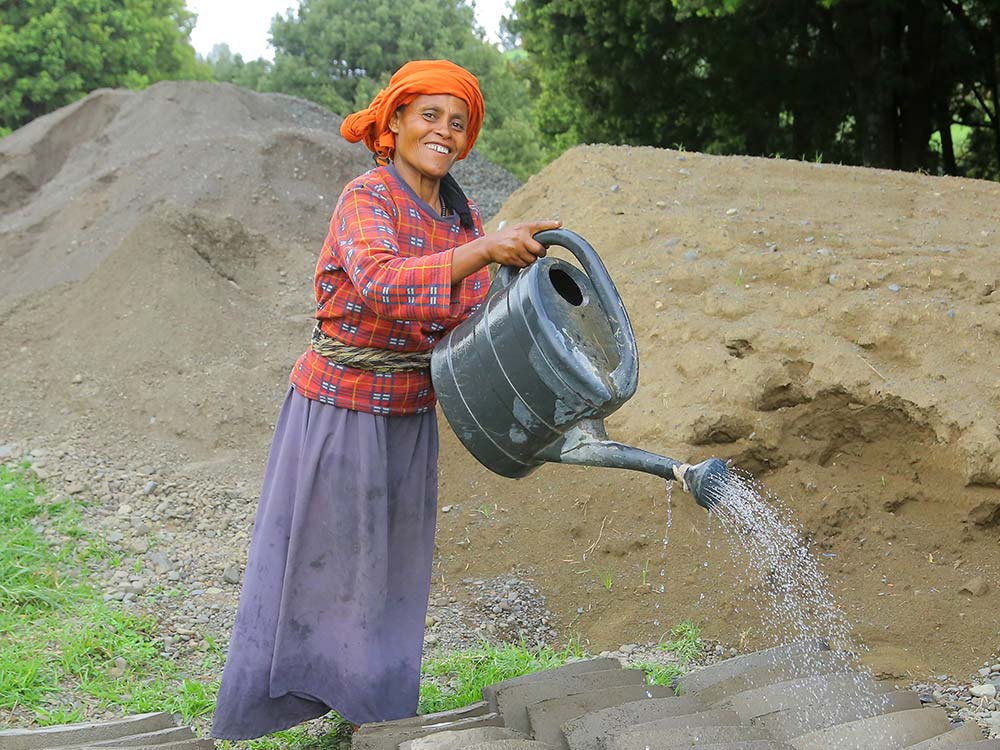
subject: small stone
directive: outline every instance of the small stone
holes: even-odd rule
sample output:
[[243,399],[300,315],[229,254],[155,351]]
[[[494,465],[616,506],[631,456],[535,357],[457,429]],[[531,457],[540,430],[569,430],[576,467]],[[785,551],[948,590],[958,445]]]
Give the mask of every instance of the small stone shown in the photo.
[[81,374],[78,374],[74,375],[71,382],[77,385],[82,383],[84,379],[82,375]]
[[657,299],[654,303],[654,309],[659,310],[663,309],[664,305],[662,301],[658,300]]
[[239,584],[241,577],[239,566],[235,565],[230,565],[225,568],[223,572],[223,579],[226,584]]
[[729,216],[733,216],[737,214],[738,213],[738,209],[734,208],[730,208],[726,210],[726,215]]
[[976,576],[966,582],[959,590],[960,593],[968,593],[974,596],[984,596],[989,590],[988,584],[982,576]]
[[444,513],[448,513],[453,509],[453,505],[446,505],[441,508],[441,512]]
[[899,285],[892,283],[894,284],[889,284],[888,287],[889,291],[895,292],[899,292],[901,290],[900,289]]
[[439,637],[435,634],[432,633],[425,636],[424,641],[425,645],[430,646],[436,646],[439,642]]
[[113,664],[108,671],[109,676],[114,679],[119,679],[124,675],[128,667],[127,661],[121,657],[116,657],[113,662]]
[[997,694],[997,690],[996,686],[990,683],[979,685],[970,687],[970,694],[974,697],[994,698]]
[[151,495],[157,487],[157,482],[153,480],[150,480],[146,482],[141,493],[145,496]]

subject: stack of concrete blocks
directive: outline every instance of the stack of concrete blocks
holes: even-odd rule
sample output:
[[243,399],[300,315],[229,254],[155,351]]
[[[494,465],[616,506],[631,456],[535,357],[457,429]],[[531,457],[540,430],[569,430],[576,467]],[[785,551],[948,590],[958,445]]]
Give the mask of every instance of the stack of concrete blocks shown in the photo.
[[459,710],[392,722],[363,725],[353,738],[353,750],[732,750],[1000,750],[1000,740],[986,740],[977,725],[952,726],[941,706],[923,706],[918,694],[878,683],[844,654],[829,650],[822,641],[787,645],[738,657],[685,674],[673,687],[647,686],[642,670],[624,668],[616,659],[591,659],[501,682],[483,689],[483,701]]
[[0,730],[0,750],[213,750],[215,743],[209,739],[199,739],[190,727],[178,725],[170,713],[157,712],[132,716],[119,720],[62,725],[41,728]]

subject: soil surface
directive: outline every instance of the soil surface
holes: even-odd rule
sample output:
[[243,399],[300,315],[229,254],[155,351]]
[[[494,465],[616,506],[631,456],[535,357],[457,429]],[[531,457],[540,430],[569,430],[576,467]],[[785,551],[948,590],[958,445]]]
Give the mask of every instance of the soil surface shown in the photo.
[[[966,680],[1000,652],[1000,256],[1000,184],[821,164],[622,147],[588,146],[572,149],[509,196],[489,224],[555,216],[599,251],[631,316],[640,355],[639,391],[605,423],[611,438],[689,462],[720,456],[753,474],[792,513],[876,672],[911,681],[945,674]],[[336,117],[300,100],[219,85],[163,83],[141,92],[99,91],[0,140],[0,348],[0,445],[51,445],[47,470],[82,451],[111,458],[71,477],[55,472],[68,491],[91,492],[112,519],[146,507],[157,538],[158,549],[176,560],[190,555],[186,533],[199,533],[229,585],[238,579],[269,441],[291,365],[309,340],[314,261],[341,186],[371,164],[365,151],[338,138]],[[441,492],[434,597],[474,615],[485,581],[522,581],[547,602],[543,633],[579,634],[592,652],[655,641],[681,619],[695,620],[706,638],[743,650],[770,647],[767,614],[754,607],[759,580],[736,564],[718,523],[676,488],[669,507],[663,480],[635,472],[548,464],[516,482],[489,473],[459,444],[442,416]],[[504,179],[503,171],[471,158],[458,178],[484,196]],[[114,467],[148,467],[154,486],[111,482]],[[182,479],[219,492],[170,492]]]

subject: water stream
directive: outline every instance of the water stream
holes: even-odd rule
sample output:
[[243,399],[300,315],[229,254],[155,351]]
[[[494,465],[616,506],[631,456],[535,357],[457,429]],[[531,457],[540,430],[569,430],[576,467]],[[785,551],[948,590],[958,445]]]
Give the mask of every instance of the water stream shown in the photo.
[[[746,475],[730,469],[729,480],[716,490],[711,514],[725,535],[733,561],[753,590],[756,607],[762,614],[760,623],[747,622],[746,627],[760,626],[760,630],[774,646],[818,640],[824,641],[843,658],[842,667],[831,667],[830,651],[796,656],[797,668],[786,655],[774,661],[775,669],[791,669],[786,679],[802,679],[797,695],[814,715],[820,713],[827,726],[842,720],[845,714],[853,710],[858,718],[884,712],[889,700],[867,670],[857,663],[861,650],[852,635],[850,622],[833,598],[828,581],[807,544],[789,509],[775,496]],[[670,521],[670,485],[668,481],[668,511],[664,545],[666,550]],[[834,680],[831,672],[838,672],[842,675]],[[831,693],[831,686],[835,681],[838,687]]]

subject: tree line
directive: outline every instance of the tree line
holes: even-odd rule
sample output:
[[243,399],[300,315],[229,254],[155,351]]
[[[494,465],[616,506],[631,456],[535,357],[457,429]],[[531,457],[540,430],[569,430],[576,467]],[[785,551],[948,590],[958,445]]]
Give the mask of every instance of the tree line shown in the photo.
[[589,142],[675,147],[711,153],[774,156],[994,179],[1000,178],[1000,0],[515,0],[502,45],[488,43],[466,0],[302,0],[298,9],[273,19],[270,31],[275,60],[244,60],[222,44],[203,60],[196,56],[188,41],[194,19],[181,0],[28,0],[0,5],[0,134],[103,86],[141,87],[168,77],[226,81],[261,91],[276,91],[304,97],[343,115],[365,105],[396,69],[410,58],[447,57],[471,69],[481,80],[488,113],[477,149],[524,179],[571,144]]

